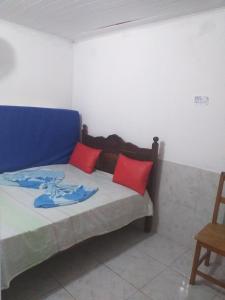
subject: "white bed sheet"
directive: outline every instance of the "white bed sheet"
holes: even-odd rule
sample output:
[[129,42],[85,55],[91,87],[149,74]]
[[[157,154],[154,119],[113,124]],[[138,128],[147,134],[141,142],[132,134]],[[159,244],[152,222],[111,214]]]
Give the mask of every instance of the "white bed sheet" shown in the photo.
[[64,250],[85,239],[112,231],[122,227],[139,218],[153,214],[153,209],[151,201],[147,191],[143,197],[131,190],[118,184],[112,183],[112,175],[101,171],[96,171],[89,175],[70,165],[54,165],[48,167],[53,170],[61,170],[65,172],[65,178],[63,182],[70,184],[83,184],[87,186],[95,187],[99,188],[98,192],[93,196],[84,202],[72,205],[46,209],[40,208],[34,208],[33,203],[36,196],[40,195],[44,191],[15,187],[0,186],[1,231],[1,255],[2,289],[7,288],[14,277],[21,273],[45,260],[60,251]]

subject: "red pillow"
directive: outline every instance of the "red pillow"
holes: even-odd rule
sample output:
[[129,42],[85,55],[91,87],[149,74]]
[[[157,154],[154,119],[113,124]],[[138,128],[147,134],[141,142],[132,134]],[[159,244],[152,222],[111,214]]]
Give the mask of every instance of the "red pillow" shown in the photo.
[[102,150],[93,148],[90,147],[80,143],[77,143],[70,158],[69,163],[77,167],[87,173],[92,173],[95,167],[96,163],[97,160]]
[[113,182],[118,183],[125,186],[130,188],[136,191],[140,194],[143,195],[145,191],[147,185],[148,179],[148,177],[153,165],[153,161],[142,161],[131,159],[121,154],[120,154],[118,159],[113,178]]

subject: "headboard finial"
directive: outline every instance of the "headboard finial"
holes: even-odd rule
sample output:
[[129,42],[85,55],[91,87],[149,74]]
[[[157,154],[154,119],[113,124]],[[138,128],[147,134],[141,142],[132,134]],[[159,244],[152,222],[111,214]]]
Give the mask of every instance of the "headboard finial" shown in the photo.
[[158,137],[154,137],[153,139],[154,143],[158,143],[159,139]]
[[154,151],[156,159],[158,158],[158,151],[159,143],[158,145],[159,138],[157,137],[153,137],[152,150]]

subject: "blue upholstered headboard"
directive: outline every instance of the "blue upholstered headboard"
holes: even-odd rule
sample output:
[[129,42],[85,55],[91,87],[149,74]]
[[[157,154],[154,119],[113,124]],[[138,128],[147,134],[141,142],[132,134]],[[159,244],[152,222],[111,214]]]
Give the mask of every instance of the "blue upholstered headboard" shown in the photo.
[[19,170],[20,169],[29,167],[53,164],[67,163],[74,146],[80,137],[80,117],[77,111],[62,109],[39,108],[31,107],[7,106],[0,106],[0,172]]

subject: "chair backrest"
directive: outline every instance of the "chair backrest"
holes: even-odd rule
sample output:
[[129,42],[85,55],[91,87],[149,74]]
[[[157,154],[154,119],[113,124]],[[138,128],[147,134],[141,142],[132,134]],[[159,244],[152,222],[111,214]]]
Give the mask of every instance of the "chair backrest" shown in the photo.
[[217,193],[216,200],[213,213],[212,223],[215,224],[217,223],[218,216],[220,205],[221,203],[225,204],[225,197],[223,197],[223,190],[225,178],[225,172],[222,172],[220,176],[220,178]]

